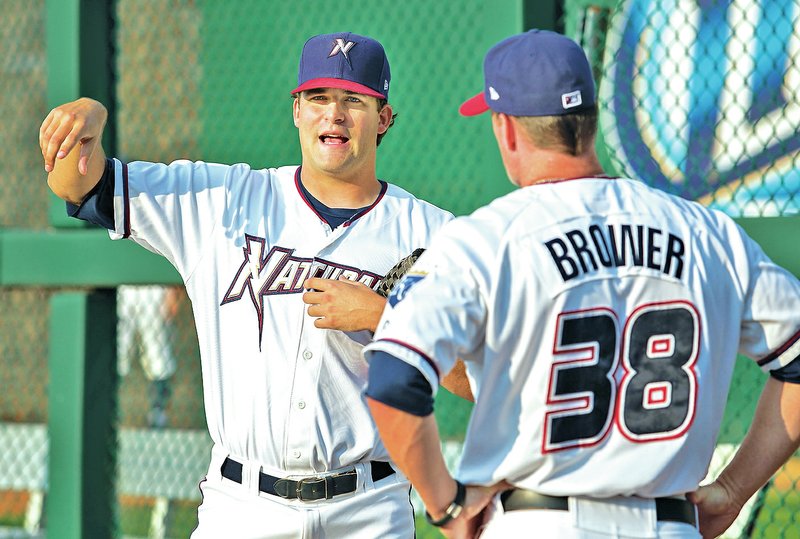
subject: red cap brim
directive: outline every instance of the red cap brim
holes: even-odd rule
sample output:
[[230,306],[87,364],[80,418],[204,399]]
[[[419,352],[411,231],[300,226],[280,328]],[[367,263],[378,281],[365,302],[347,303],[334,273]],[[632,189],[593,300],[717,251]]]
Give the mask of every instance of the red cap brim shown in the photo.
[[291,91],[292,94],[301,92],[307,90],[323,88],[335,88],[347,90],[366,95],[385,99],[385,95],[378,92],[366,86],[348,80],[332,78],[318,78],[307,81]]
[[473,97],[463,102],[459,109],[459,113],[464,116],[473,116],[481,114],[489,110],[489,107],[485,100],[483,91]]

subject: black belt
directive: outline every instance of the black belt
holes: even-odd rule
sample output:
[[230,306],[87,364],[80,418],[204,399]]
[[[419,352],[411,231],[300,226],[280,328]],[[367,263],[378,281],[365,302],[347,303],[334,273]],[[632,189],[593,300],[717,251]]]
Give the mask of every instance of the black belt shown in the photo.
[[[330,499],[334,496],[354,492],[357,487],[357,473],[354,469],[348,472],[318,477],[310,477],[294,480],[277,478],[259,471],[259,491],[288,499],[298,499],[302,501],[314,501],[324,499]],[[221,467],[221,475],[230,480],[241,484],[243,465],[227,457]],[[396,473],[388,462],[370,461],[370,468],[373,482],[378,481]]]
[[[568,497],[543,495],[532,491],[519,489],[512,489],[502,493],[500,498],[505,511],[510,511],[528,509],[544,509],[568,511]],[[697,527],[695,515],[695,506],[687,500],[672,498],[655,498],[656,516],[658,521],[671,521],[685,523]]]

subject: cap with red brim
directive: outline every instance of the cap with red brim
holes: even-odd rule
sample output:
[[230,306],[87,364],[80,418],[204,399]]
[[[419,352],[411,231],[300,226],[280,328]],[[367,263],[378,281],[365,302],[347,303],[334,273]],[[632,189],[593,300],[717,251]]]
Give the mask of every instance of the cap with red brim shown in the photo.
[[382,45],[374,39],[349,32],[341,32],[332,34],[324,34],[311,37],[305,42],[300,58],[297,87],[291,93],[320,88],[338,88],[388,100],[391,75],[388,60]]
[[292,94],[308,90],[323,88],[334,88],[347,90],[362,94],[379,98],[385,99],[386,95],[378,92],[366,86],[355,82],[342,79],[332,78],[317,78],[305,82],[293,90]]
[[489,106],[486,102],[483,91],[462,103],[459,109],[459,113],[464,116],[473,116],[481,114],[489,110]]
[[514,116],[551,116],[583,111],[594,107],[596,102],[596,92],[592,69],[585,53],[579,44],[564,35],[550,31],[533,29],[505,39],[491,48],[484,58],[484,91],[466,101],[460,106],[459,111],[463,116],[474,116],[489,110]]

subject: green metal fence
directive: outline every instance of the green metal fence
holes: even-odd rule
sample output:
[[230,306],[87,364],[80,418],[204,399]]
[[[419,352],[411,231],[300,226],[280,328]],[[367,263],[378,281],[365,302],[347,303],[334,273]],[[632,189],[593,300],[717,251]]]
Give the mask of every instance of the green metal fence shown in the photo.
[[[103,484],[104,477],[73,479],[61,469],[77,461],[87,477],[93,474],[79,455],[93,437],[66,438],[66,428],[92,429],[90,402],[71,412],[54,399],[81,399],[64,382],[87,380],[69,369],[74,354],[96,372],[117,372],[108,404],[115,417],[106,446],[112,457],[98,456],[116,485],[116,494],[99,503],[112,505],[109,522],[50,533],[50,537],[187,537],[196,522],[197,484],[208,459],[197,344],[189,304],[171,267],[135,246],[112,244],[101,230],[75,229],[48,191],[37,145],[38,126],[51,106],[83,94],[103,97],[112,113],[107,146],[123,159],[243,161],[258,167],[298,163],[299,151],[288,92],[294,85],[299,51],[308,35],[345,29],[374,36],[384,42],[393,68],[392,103],[400,117],[378,152],[378,174],[457,214],[464,214],[510,190],[486,117],[466,120],[456,114],[459,102],[482,88],[482,57],[499,39],[532,26],[560,29],[580,42],[594,62],[603,114],[598,149],[609,171],[634,177],[720,209],[741,220],[776,260],[800,274],[795,246],[800,230],[800,139],[796,125],[800,120],[800,5],[797,0],[635,1],[412,0],[378,7],[371,0],[354,0],[339,10],[309,0],[291,3],[256,0],[0,0],[0,123],[0,398],[0,525],[37,537],[50,521],[69,522],[87,508],[69,504],[53,509],[66,496],[64,481]],[[798,537],[797,461],[792,461],[754,503],[730,536]],[[712,474],[725,462],[748,425],[763,375],[746,362],[738,368]],[[92,334],[74,343],[65,326],[77,313],[120,321],[95,338],[112,335],[116,343],[106,354],[83,350]],[[436,416],[454,457],[471,407],[441,391]],[[154,469],[175,473],[154,478]],[[438,533],[421,527],[420,537]]]

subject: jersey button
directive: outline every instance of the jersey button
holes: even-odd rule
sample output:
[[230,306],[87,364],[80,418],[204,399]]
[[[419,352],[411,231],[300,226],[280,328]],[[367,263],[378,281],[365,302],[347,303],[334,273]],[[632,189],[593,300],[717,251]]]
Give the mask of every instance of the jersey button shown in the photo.
[[292,452],[292,456],[297,459],[301,457],[301,452],[298,450],[293,450]]
[[303,358],[307,360],[311,359],[313,357],[313,353],[310,351],[309,350],[305,350],[303,353]]
[[306,405],[306,404],[303,400],[299,401],[297,405],[299,409],[304,409]]

